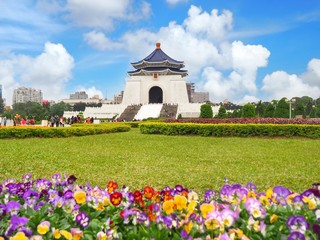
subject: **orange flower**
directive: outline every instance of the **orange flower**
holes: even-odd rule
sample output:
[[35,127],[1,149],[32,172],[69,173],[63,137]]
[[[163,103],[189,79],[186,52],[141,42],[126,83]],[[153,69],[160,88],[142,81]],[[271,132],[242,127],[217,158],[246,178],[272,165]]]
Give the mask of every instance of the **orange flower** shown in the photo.
[[164,201],[166,201],[173,200],[173,196],[171,194],[169,190],[166,190],[164,194]]
[[122,194],[119,192],[115,192],[110,195],[110,199],[111,203],[115,206],[117,206],[121,203],[122,199]]
[[116,190],[118,188],[118,184],[117,183],[113,181],[109,181],[107,186],[108,192],[109,193],[115,192],[113,191]]
[[174,205],[175,207],[174,202],[171,198],[171,200],[165,201],[164,200],[163,206],[163,210],[167,213],[165,214],[170,214],[174,212]]
[[148,186],[146,186],[143,190],[144,196],[148,199],[150,200],[153,196],[155,191],[154,190],[152,187]]

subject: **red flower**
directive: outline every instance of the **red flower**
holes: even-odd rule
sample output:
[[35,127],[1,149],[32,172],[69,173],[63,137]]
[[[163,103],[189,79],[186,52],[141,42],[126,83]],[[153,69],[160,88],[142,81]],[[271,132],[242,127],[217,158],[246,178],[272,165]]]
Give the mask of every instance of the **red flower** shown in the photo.
[[173,200],[173,196],[171,194],[169,190],[166,190],[163,197],[164,198],[164,202],[165,201]]
[[118,188],[118,184],[117,183],[113,181],[109,181],[107,186],[108,192],[109,193],[115,192],[113,191],[116,190]]
[[119,192],[115,192],[110,195],[110,199],[111,203],[115,206],[117,206],[121,203],[122,199],[122,194]]
[[143,190],[144,196],[148,199],[150,200],[150,198],[151,200],[154,194],[154,189],[152,187],[146,186]]
[[133,194],[134,198],[134,202],[138,203],[142,202],[142,193],[140,191],[136,190]]

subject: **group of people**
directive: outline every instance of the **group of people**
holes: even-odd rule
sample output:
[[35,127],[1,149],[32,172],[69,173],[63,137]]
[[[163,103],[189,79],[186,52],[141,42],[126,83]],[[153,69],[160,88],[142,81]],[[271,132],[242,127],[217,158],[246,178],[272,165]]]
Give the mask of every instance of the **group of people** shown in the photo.
[[65,123],[65,118],[63,117],[60,118],[57,114],[56,116],[50,116],[49,121],[50,127],[54,127],[54,126],[58,127],[60,126],[64,127]]
[[0,115],[0,128],[2,126],[2,122],[3,122],[3,126],[6,126],[7,122],[7,120],[6,116],[2,117]]

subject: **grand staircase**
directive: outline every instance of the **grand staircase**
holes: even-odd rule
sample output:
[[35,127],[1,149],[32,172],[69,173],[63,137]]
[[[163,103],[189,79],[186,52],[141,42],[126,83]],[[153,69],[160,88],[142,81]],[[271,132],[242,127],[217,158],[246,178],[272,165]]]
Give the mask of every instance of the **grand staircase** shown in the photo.
[[132,121],[137,113],[138,113],[141,107],[141,105],[129,105],[122,113],[118,119],[120,121]]
[[160,112],[160,118],[173,119],[171,118],[175,119],[177,114],[178,106],[179,105],[171,104],[163,104],[162,108]]

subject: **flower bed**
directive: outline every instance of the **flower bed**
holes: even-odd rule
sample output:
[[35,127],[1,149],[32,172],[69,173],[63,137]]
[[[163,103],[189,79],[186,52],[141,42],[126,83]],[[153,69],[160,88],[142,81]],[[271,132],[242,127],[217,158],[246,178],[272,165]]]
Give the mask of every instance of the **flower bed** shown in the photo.
[[167,119],[166,122],[177,123],[200,123],[221,124],[229,123],[240,124],[310,124],[320,124],[320,118],[307,119],[299,118],[291,118],[293,119],[285,118],[228,118],[224,119],[206,118],[192,118],[190,119]]
[[127,186],[119,187],[116,182],[110,181],[105,188],[93,187],[88,184],[81,186],[75,184],[76,179],[74,175],[62,177],[58,174],[54,174],[51,180],[43,179],[32,180],[31,175],[26,173],[20,183],[12,179],[5,180],[0,186],[0,239],[136,239],[273,239],[318,239],[320,235],[320,184],[314,184],[312,188],[307,190],[300,194],[281,186],[268,189],[264,192],[257,192],[255,184],[250,183],[245,186],[238,184],[223,186],[220,191],[207,190],[202,198],[197,193],[180,185],[173,188],[165,187],[159,191],[149,186],[140,190],[130,191]]

